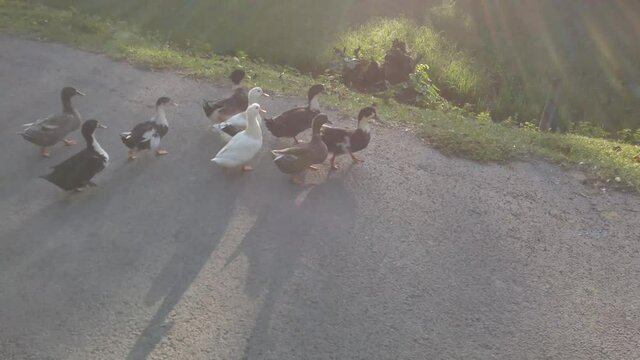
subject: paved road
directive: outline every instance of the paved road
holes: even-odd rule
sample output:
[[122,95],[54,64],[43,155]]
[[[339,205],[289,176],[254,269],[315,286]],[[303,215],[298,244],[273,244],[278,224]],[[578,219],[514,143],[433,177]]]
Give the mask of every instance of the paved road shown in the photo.
[[[168,73],[153,73],[62,46],[0,36],[0,359],[592,359],[632,359],[640,357],[640,200],[634,195],[602,192],[582,186],[577,175],[543,163],[516,163],[505,166],[480,164],[444,157],[402,130],[375,127],[372,146],[363,153],[366,163],[352,167],[342,158],[342,169],[327,180],[325,171],[310,176],[312,188],[293,187],[271,164],[266,150],[255,160],[256,171],[243,175],[225,175],[208,161],[221,146],[208,129],[198,104],[200,98],[226,95],[226,90]],[[50,160],[39,158],[38,150],[15,134],[22,124],[58,109],[58,88],[72,83],[88,95],[75,101],[84,117],[96,117],[110,127],[98,135],[113,161],[96,179],[99,188],[69,196],[36,177],[80,148],[56,147]],[[156,97],[169,95],[183,105],[170,115],[170,131],[163,145],[171,152],[165,157],[143,156],[129,164],[117,134],[151,115]],[[263,103],[274,114],[304,100],[277,97]],[[280,146],[269,136],[266,147]]]

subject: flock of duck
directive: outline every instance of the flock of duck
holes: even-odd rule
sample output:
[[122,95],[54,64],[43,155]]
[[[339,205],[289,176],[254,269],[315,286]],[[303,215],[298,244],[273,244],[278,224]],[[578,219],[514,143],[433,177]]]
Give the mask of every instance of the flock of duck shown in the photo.
[[[213,101],[203,100],[203,112],[213,123],[213,128],[225,145],[210,161],[225,169],[253,170],[248,164],[263,146],[262,123],[277,138],[293,138],[294,146],[271,151],[274,163],[281,172],[289,175],[292,182],[298,184],[304,183],[303,177],[307,169],[318,170],[314,165],[322,164],[331,152],[330,167],[335,170],[335,156],[342,154],[349,154],[354,163],[363,162],[353,154],[367,147],[370,140],[370,120],[378,118],[374,107],[366,107],[359,111],[357,129],[348,129],[330,126],[331,121],[320,109],[319,96],[326,91],[323,85],[314,85],[308,90],[308,106],[293,108],[273,118],[262,118],[261,114],[267,113],[259,104],[260,97],[268,96],[259,86],[248,90],[241,85],[246,73],[242,70],[236,70],[229,76],[233,84],[231,96]],[[21,134],[24,139],[41,147],[41,156],[50,157],[48,148],[60,142],[70,146],[77,143],[65,137],[79,128],[86,142],[86,148],[51,169],[50,173],[41,177],[67,191],[81,191],[96,184],[91,179],[98,173],[105,169],[109,161],[109,155],[100,145],[95,136],[96,129],[107,127],[92,118],[83,122],[81,116],[73,106],[71,100],[75,95],[85,95],[73,87],[66,87],[61,90],[62,113],[25,124]],[[132,130],[120,134],[122,142],[128,149],[128,160],[134,160],[140,151],[150,150],[159,155],[167,155],[167,151],[160,148],[160,140],[168,134],[167,108],[177,106],[169,97],[160,97],[156,103],[156,114],[149,120],[135,125]],[[305,143],[298,141],[297,136],[309,128],[313,130],[311,140]]]

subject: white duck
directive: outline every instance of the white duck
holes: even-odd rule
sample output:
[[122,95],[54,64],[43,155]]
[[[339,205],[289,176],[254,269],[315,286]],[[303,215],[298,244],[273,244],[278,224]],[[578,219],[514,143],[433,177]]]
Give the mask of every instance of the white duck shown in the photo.
[[241,167],[242,171],[249,171],[254,169],[246,164],[254,158],[257,153],[261,149],[263,140],[261,127],[259,121],[260,112],[265,113],[267,112],[261,108],[259,104],[255,103],[247,107],[246,114],[247,124],[246,129],[233,136],[229,142],[223,147],[211,161],[225,168],[232,168]]
[[[222,122],[212,125],[213,129],[217,131],[222,141],[226,143],[234,136],[245,129],[247,125],[246,112],[241,112]],[[258,103],[261,96],[269,97],[270,96],[259,87],[253,87],[248,93],[248,103],[251,104]],[[260,115],[258,115],[258,120],[261,121]]]

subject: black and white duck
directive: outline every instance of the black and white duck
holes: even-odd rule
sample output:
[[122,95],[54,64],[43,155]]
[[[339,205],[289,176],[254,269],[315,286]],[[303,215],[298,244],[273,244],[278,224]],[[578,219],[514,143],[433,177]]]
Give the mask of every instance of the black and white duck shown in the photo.
[[355,157],[354,153],[364,149],[368,146],[371,137],[370,132],[370,122],[372,119],[379,120],[376,110],[372,107],[366,107],[361,109],[358,115],[358,124],[356,129],[348,129],[326,126],[321,129],[322,137],[323,142],[327,145],[329,152],[333,154],[330,163],[332,169],[337,169],[334,163],[337,155],[348,153],[351,157],[354,163],[364,162],[365,161]]
[[318,170],[312,165],[323,163],[328,155],[328,149],[321,137],[321,129],[323,125],[331,123],[326,115],[321,113],[315,116],[312,122],[312,137],[309,143],[298,143],[292,147],[280,150],[271,150],[274,157],[274,162],[281,172],[291,175],[291,182],[298,184],[304,183],[298,178],[304,175],[308,168]]
[[66,191],[76,190],[80,191],[89,186],[97,186],[91,180],[95,175],[103,170],[108,164],[109,156],[96,140],[94,132],[98,128],[107,128],[94,119],[90,119],[83,123],[81,132],[86,141],[86,148],[58,165],[51,167],[54,169],[49,175],[40,176],[45,179]]
[[156,103],[156,114],[149,120],[138,124],[129,132],[120,133],[121,141],[129,148],[129,152],[128,156],[129,160],[134,160],[138,151],[151,149],[158,155],[166,155],[168,151],[159,149],[160,141],[168,132],[168,122],[166,116],[166,109],[170,106],[177,106],[177,104],[167,97],[159,97]]
[[292,137],[297,145],[298,142],[296,136],[303,131],[311,127],[312,119],[320,113],[319,96],[326,91],[322,84],[312,85],[308,92],[308,105],[304,107],[298,107],[287,111],[274,118],[264,118],[265,127],[276,137]]
[[245,111],[249,104],[247,89],[243,87],[241,83],[245,76],[245,71],[239,69],[232,72],[229,78],[232,80],[232,95],[224,99],[218,100],[203,100],[203,109],[206,115],[212,122],[217,123],[224,121],[234,115]]
[[[222,140],[226,143],[234,136],[241,131],[245,130],[247,125],[246,111],[237,114],[220,123],[213,125],[213,128],[218,131]],[[249,102],[250,104],[259,103],[260,97],[264,96],[269,97],[260,87],[254,87],[249,91],[248,96]],[[260,116],[259,121],[262,120]]]
[[63,110],[61,114],[53,115],[28,124],[23,124],[24,129],[20,134],[26,140],[41,147],[41,153],[43,157],[49,157],[50,155],[47,148],[54,145],[62,140],[67,145],[73,145],[77,143],[75,140],[64,139],[68,134],[76,130],[80,127],[82,121],[79,113],[73,106],[71,102],[71,98],[76,95],[84,96],[83,93],[72,87],[64,87],[61,92],[61,98]]

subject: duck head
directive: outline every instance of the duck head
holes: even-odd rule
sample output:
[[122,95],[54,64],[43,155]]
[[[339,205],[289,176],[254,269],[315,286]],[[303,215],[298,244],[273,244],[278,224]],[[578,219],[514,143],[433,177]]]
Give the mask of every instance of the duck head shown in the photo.
[[234,86],[234,87],[239,86],[242,81],[245,77],[245,71],[241,69],[236,69],[230,74],[229,78],[232,82]]
[[176,107],[179,105],[174,102],[168,97],[161,97],[157,99],[156,104],[156,108],[165,108],[171,106]]
[[86,95],[73,87],[64,87],[61,92],[61,96],[63,100],[67,99],[71,99],[72,97],[76,95],[84,96]]
[[249,91],[248,96],[248,100],[250,104],[257,103],[260,97],[262,96],[269,97],[269,95],[264,92],[260,87],[254,87]]
[[84,122],[81,129],[82,134],[84,138],[88,140],[88,139],[92,138],[93,135],[96,129],[100,128],[104,129],[108,128],[104,125],[99,123],[97,120],[93,119],[89,119]]
[[332,124],[332,123],[328,118],[327,114],[320,113],[313,118],[312,123],[312,135],[314,136],[318,136],[320,135],[320,131],[323,125],[326,124]]
[[73,87],[64,87],[61,91],[61,99],[63,107],[63,111],[66,113],[73,113],[74,111],[71,102],[71,98],[76,95],[84,96],[85,94],[79,91]]
[[370,131],[370,126],[369,121],[372,119],[379,120],[376,110],[372,107],[366,107],[361,109],[358,115],[358,129],[368,132]]
[[316,84],[316,85],[311,86],[308,92],[308,96],[309,108],[312,110],[316,111],[320,111],[319,103],[318,98],[320,94],[325,93],[325,89],[324,85],[320,84]]
[[253,103],[247,108],[246,113],[248,118],[254,118],[260,114],[261,113],[266,113],[267,111],[263,109],[262,108],[258,103]]

